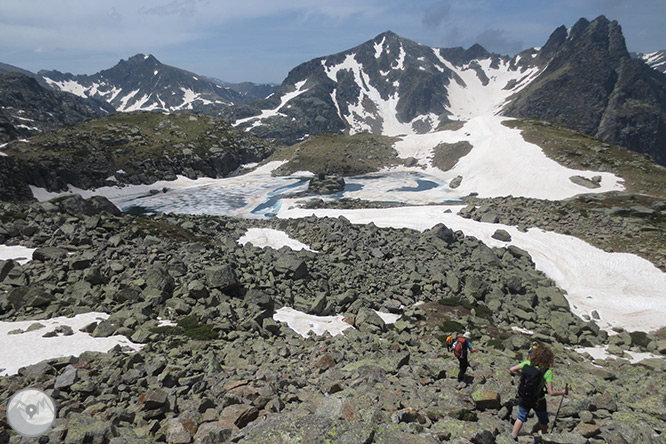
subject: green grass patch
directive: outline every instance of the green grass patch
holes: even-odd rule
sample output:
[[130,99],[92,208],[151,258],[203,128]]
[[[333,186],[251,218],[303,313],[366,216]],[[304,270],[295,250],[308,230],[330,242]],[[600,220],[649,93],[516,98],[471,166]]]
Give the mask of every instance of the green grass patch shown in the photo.
[[208,237],[196,235],[190,231],[180,226],[158,221],[145,217],[137,217],[133,219],[133,221],[136,231],[140,236],[153,235],[160,238],[183,242],[189,241],[200,242],[209,242]]
[[493,348],[497,350],[501,350],[501,351],[505,350],[505,346],[503,344],[501,340],[496,339],[492,339],[488,341],[487,341],[486,345]]
[[276,175],[288,175],[298,171],[309,171],[316,174],[324,174],[346,176],[364,174],[377,171],[385,167],[400,165],[405,163],[404,159],[398,158],[398,154],[392,145],[398,140],[397,138],[367,133],[360,133],[349,136],[330,134],[315,135],[300,143],[277,151],[268,160],[287,160],[287,162],[272,173]]
[[439,325],[439,329],[444,332],[446,333],[457,332],[462,332],[465,330],[465,326],[462,324],[456,321],[450,320],[445,320]]

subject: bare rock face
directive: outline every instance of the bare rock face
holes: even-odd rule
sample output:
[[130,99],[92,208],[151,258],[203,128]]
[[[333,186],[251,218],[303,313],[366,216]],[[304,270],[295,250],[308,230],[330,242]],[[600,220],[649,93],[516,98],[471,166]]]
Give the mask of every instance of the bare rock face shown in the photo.
[[557,28],[534,60],[548,66],[530,85],[516,95],[504,112],[508,116],[540,118],[554,123],[648,155],[659,164],[666,166],[666,77],[639,60],[632,59],[627,49],[620,25],[601,16],[591,22],[581,18],[568,32],[564,27]]

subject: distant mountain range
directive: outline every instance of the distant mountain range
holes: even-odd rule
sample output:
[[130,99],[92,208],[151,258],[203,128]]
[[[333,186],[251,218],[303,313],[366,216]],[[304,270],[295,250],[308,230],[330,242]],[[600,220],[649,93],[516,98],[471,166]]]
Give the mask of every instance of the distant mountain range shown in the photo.
[[237,125],[263,137],[275,138],[290,144],[322,132],[352,133],[366,131],[394,135],[412,131],[422,133],[434,130],[452,120],[467,120],[471,113],[491,112],[514,117],[535,117],[650,155],[656,162],[666,165],[666,76],[631,56],[627,50],[619,24],[602,16],[591,22],[581,18],[570,30],[564,27],[556,29],[542,48],[526,50],[512,58],[489,53],[477,44],[466,50],[461,48],[441,49],[424,46],[388,32],[348,51],[312,60],[293,69],[276,93],[266,100],[233,107],[226,117]]
[[650,67],[659,71],[666,74],[666,50],[659,51],[643,54],[645,53],[635,53],[631,55],[641,59],[647,63]]
[[[294,68],[280,85],[230,84],[163,64],[151,55],[136,55],[94,75],[75,75],[52,71],[40,71],[37,75],[18,69],[44,86],[44,91],[70,92],[81,99],[70,98],[80,112],[61,122],[64,126],[84,117],[79,110],[88,109],[98,113],[141,111],[184,112],[223,117],[237,126],[261,137],[292,145],[312,135],[326,133],[351,134],[366,131],[379,134],[393,135],[436,131],[455,121],[465,121],[475,113],[486,112],[516,117],[533,117],[549,121],[649,155],[658,163],[666,164],[666,84],[664,52],[629,55],[619,24],[602,16],[591,22],[581,18],[571,29],[557,28],[543,47],[524,51],[513,57],[492,54],[477,44],[469,48],[432,48],[401,37],[389,31],[347,51],[311,60]],[[4,120],[4,140],[19,137],[16,124],[20,113],[15,104],[8,104],[0,97]],[[33,119],[34,130],[48,129],[49,125],[40,126],[39,119]],[[10,65],[0,65],[0,72],[14,69]],[[26,102],[28,108],[37,106]]]

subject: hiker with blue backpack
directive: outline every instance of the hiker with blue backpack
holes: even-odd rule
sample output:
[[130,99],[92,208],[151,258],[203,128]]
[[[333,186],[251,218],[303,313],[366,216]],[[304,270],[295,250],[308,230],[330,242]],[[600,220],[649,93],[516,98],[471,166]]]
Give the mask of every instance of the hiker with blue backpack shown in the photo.
[[468,352],[474,352],[478,351],[478,348],[472,348],[470,340],[471,336],[470,332],[465,332],[464,336],[458,337],[454,342],[452,336],[447,337],[447,342],[449,345],[449,350],[451,350],[459,361],[458,385],[460,389],[465,384],[464,380],[465,373],[469,365],[468,356]]
[[519,407],[519,412],[511,434],[515,441],[530,411],[534,410],[543,433],[548,432],[548,416],[545,395],[546,391],[550,396],[566,396],[568,392],[568,386],[563,390],[557,391],[553,390],[553,373],[551,368],[554,362],[554,354],[550,348],[542,344],[533,349],[529,355],[529,359],[509,369],[512,375],[522,375],[518,389]]

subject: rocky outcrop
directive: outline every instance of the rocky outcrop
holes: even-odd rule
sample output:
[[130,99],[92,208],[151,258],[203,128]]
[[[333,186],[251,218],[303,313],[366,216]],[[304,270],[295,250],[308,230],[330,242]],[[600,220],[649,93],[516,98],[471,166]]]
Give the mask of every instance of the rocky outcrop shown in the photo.
[[33,138],[26,142],[13,142],[2,149],[8,156],[0,156],[0,166],[6,165],[0,171],[0,199],[20,200],[30,196],[28,184],[51,191],[66,191],[69,185],[84,189],[133,184],[150,184],[160,180],[175,180],[179,174],[194,179],[200,177],[225,177],[243,164],[263,160],[274,151],[272,144],[235,129],[222,120],[209,117],[139,113],[112,116],[107,119],[89,122]]
[[35,78],[20,73],[12,72],[0,73],[0,132],[0,144],[14,140],[29,137],[42,132],[76,124],[88,119],[102,117],[114,112],[113,108],[105,103],[81,98],[69,93],[53,91],[41,86]]

